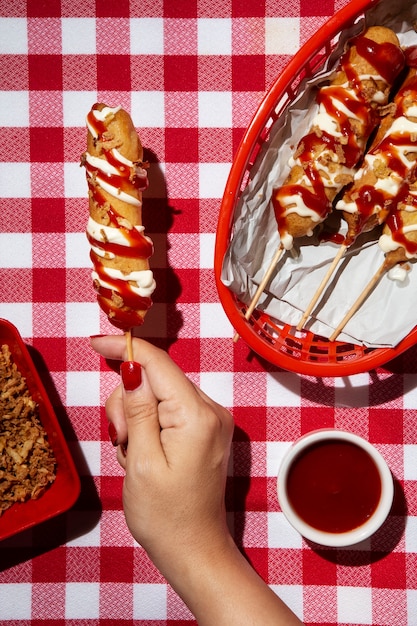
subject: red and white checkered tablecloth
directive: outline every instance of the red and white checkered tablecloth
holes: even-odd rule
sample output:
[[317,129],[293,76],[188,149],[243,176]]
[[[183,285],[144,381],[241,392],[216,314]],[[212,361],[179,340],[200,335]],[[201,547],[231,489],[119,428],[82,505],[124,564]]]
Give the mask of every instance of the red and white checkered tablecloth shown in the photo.
[[[4,624],[107,626],[118,624],[186,625],[194,623],[191,614],[126,530],[121,503],[122,473],[108,438],[103,404],[119,378],[90,350],[88,335],[115,331],[99,311],[91,284],[89,250],[84,233],[88,213],[86,182],[78,161],[85,147],[85,115],[96,100],[123,106],[131,112],[151,163],[150,184],[144,203],[144,223],[156,246],[152,263],[157,283],[153,306],[140,333],[165,348],[193,380],[210,395],[233,411],[236,423],[226,502],[236,540],[260,574],[307,624],[397,626],[417,626],[417,350],[412,349],[383,369],[347,378],[317,378],[288,373],[261,361],[243,342],[232,343],[233,331],[220,305],[213,278],[213,253],[220,200],[237,144],[266,90],[299,47],[347,0],[175,0],[0,0],[0,317],[12,321],[45,362],[43,374],[81,476],[82,494],[70,512],[0,543],[0,621]],[[344,550],[313,549],[293,531],[279,510],[276,493],[276,474],[282,454],[301,433],[322,426],[345,427],[371,440],[386,457],[396,480],[395,503],[387,523],[367,544]]]

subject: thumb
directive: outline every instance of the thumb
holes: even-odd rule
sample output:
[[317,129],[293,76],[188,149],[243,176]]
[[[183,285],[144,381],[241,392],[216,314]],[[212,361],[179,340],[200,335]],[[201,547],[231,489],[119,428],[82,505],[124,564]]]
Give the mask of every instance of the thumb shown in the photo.
[[121,364],[120,370],[123,386],[123,404],[128,434],[128,447],[126,457],[126,464],[130,460],[137,464],[136,462],[148,464],[160,458],[163,454],[160,438],[160,426],[158,414],[158,402],[151,388],[145,372],[137,362],[131,361],[126,361]]

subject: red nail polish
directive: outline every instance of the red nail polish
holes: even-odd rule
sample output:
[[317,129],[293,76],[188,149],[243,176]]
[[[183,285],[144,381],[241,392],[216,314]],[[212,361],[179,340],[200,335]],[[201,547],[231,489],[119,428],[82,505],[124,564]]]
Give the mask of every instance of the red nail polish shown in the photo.
[[117,432],[112,422],[110,422],[108,427],[108,431],[110,439],[114,447],[118,445],[117,437],[118,438]]
[[141,385],[142,382],[141,365],[133,361],[126,361],[122,363],[120,368],[122,381],[125,389],[128,391],[132,391],[136,389]]

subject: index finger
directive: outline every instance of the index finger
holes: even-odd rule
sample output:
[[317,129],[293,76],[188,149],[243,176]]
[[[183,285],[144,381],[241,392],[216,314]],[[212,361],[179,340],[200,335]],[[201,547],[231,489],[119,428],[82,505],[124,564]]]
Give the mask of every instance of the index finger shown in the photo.
[[[179,396],[185,400],[190,393],[195,397],[196,390],[190,380],[186,377],[181,369],[176,365],[165,351],[154,346],[145,340],[133,338],[133,349],[134,359],[145,369],[150,385],[155,396],[158,401],[167,401]],[[126,338],[122,335],[110,335],[101,337],[95,337],[90,339],[93,349],[105,358],[115,360],[127,360]]]

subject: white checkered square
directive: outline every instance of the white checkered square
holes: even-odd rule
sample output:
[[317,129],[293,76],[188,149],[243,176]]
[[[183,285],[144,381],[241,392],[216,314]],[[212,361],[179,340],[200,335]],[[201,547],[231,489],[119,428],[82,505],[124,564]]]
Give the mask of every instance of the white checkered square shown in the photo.
[[61,20],[62,28],[62,54],[80,54],[87,55],[96,53],[96,20],[91,17],[81,17],[79,18],[64,18]]
[[65,588],[65,615],[66,619],[80,620],[87,619],[99,619],[100,592],[100,587],[99,583],[89,583],[83,582],[81,583],[67,582]]
[[283,513],[279,512],[268,512],[268,540],[267,544],[269,548],[287,548],[300,549],[302,546],[302,537],[290,524],[285,517]]
[[265,54],[270,55],[282,55],[286,54],[291,55],[295,54],[299,48],[300,34],[300,20],[295,17],[280,17],[274,18],[268,16],[265,20]]
[[300,377],[296,374],[288,372],[279,372],[275,373],[267,373],[267,394],[266,405],[272,407],[280,406],[283,407],[298,407],[301,403],[301,391],[300,386],[301,384]]
[[209,18],[211,19],[200,18],[197,23],[198,41],[198,55],[230,55],[232,50],[232,22],[230,18]]
[[219,303],[201,303],[199,306],[201,319],[200,324],[201,338],[227,338],[232,336],[232,327],[222,307]]
[[26,583],[14,584],[3,583],[0,587],[0,620],[31,620],[31,584]]
[[130,50],[132,55],[162,55],[164,52],[164,21],[160,18],[134,18],[130,19]]
[[138,620],[163,620],[167,618],[167,586],[164,584],[139,584],[134,584],[133,591],[133,619]]
[[372,624],[372,588],[351,587],[337,587],[337,596],[338,618],[339,622],[345,623],[364,624]]
[[7,127],[25,127],[29,125],[29,93],[25,91],[14,91],[12,92],[0,91],[0,126]]
[[28,50],[28,43],[27,20],[23,18],[14,18],[0,18],[0,54],[27,54]]
[[232,128],[232,96],[231,92],[212,92],[204,91],[199,93],[198,101],[199,113],[199,127],[218,128]]

